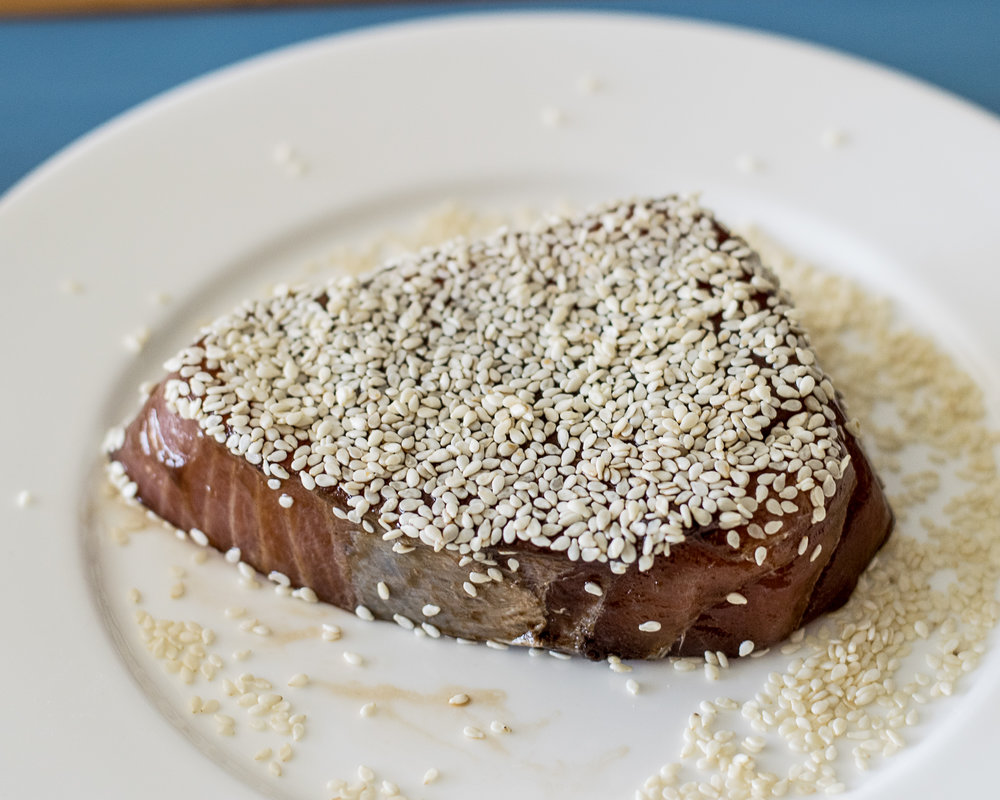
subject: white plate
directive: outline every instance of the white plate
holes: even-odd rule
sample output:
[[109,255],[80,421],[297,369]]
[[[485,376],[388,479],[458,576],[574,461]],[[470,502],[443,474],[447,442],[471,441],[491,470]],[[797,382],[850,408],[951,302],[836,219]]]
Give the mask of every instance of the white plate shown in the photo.
[[[415,639],[391,626],[345,625],[350,638],[329,650],[328,679],[411,686],[424,693],[447,691],[442,676],[474,689],[505,689],[506,699],[470,705],[462,725],[509,719],[516,734],[470,743],[445,706],[382,697],[386,713],[361,721],[356,710],[373,688],[347,699],[311,687],[299,705],[341,709],[339,718],[316,717],[284,779],[273,779],[248,757],[258,745],[251,731],[222,741],[208,721],[185,713],[185,697],[214,688],[177,689],[139,647],[123,594],[133,582],[166,597],[168,563],[189,564],[190,546],[154,535],[114,552],[98,535],[92,511],[97,453],[104,430],[134,407],[134,385],[156,376],[163,358],[190,338],[195,324],[342,241],[413,218],[447,199],[497,209],[694,189],[729,219],[759,221],[802,253],[832,267],[855,271],[907,303],[981,370],[994,400],[1000,331],[994,315],[999,243],[1000,125],[991,117],[924,85],[842,56],[759,34],[655,18],[578,15],[506,15],[433,20],[314,42],[237,66],[156,99],[88,136],[29,177],[0,202],[5,355],[3,501],[4,729],[0,736],[0,772],[5,796],[22,797],[324,797],[321,777],[350,776],[357,763],[370,763],[417,797],[581,797],[625,797],[678,750],[678,728],[654,720],[684,718],[703,689],[643,667],[650,694],[633,698],[622,689],[625,677],[593,665]],[[972,797],[994,783],[1000,665],[994,652],[921,742],[864,783],[856,796]],[[242,598],[230,571],[213,559],[195,585],[218,583],[217,593],[149,604],[195,620]],[[267,593],[250,599],[281,618],[333,619],[337,611],[282,602]],[[261,659],[246,668],[307,663],[313,654],[261,644]],[[310,168],[297,179],[273,160],[275,144],[291,143]],[[121,338],[146,324],[154,334],[140,359],[124,351]],[[349,672],[337,653],[348,646],[370,655],[369,671]],[[846,146],[825,150],[820,137],[832,127],[849,133]],[[424,790],[418,776],[436,763],[447,778]],[[12,500],[19,489],[31,489],[37,502],[21,511]],[[759,158],[760,172],[738,169],[742,154]],[[588,74],[602,83],[593,95],[577,90]],[[561,125],[544,125],[547,108],[565,114]],[[85,287],[79,296],[58,291],[67,279]],[[162,290],[175,298],[165,307],[148,300]]]

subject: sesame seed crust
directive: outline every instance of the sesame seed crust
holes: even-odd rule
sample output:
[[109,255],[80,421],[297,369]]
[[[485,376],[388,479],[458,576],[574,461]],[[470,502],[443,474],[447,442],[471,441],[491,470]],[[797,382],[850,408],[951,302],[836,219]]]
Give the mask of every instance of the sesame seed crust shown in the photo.
[[[550,647],[602,658],[608,654],[662,656],[679,644],[737,652],[741,641],[774,642],[819,608],[807,598],[837,553],[851,495],[860,482],[867,491],[874,482],[836,401],[834,389],[817,364],[791,304],[754,252],[690,199],[670,197],[606,206],[573,219],[557,218],[528,233],[506,231],[474,243],[461,240],[396,261],[368,276],[343,278],[318,288],[280,289],[268,300],[250,301],[204,330],[200,340],[166,364],[171,375],[149,399],[179,432],[185,422],[272,484],[260,502],[290,530],[315,511],[301,506],[322,497],[339,524],[352,528],[352,553],[380,553],[383,541],[408,567],[381,561],[369,572],[334,557],[327,574],[316,580],[295,552],[282,563],[260,563],[274,547],[235,541],[233,532],[196,520],[215,546],[256,552],[256,570],[277,569],[339,606],[369,608],[374,617],[418,619],[425,603],[443,608],[434,629],[465,637]],[[619,619],[635,636],[629,641],[547,619],[549,606],[563,600],[591,616],[616,603],[615,581],[658,583],[664,570],[707,566],[718,561],[717,580],[682,617]],[[786,570],[801,559],[794,584],[802,590],[782,631],[749,629],[725,598],[738,591],[752,616],[756,599],[745,581]],[[427,595],[412,609],[388,590],[393,572],[426,567],[429,552],[465,571],[448,596]],[[457,629],[450,620],[501,600],[507,591],[532,604],[517,621],[524,630]],[[732,641],[704,641],[690,631],[706,609],[733,629]],[[851,584],[889,528],[886,508],[855,561]],[[323,581],[351,581],[364,572],[368,586],[323,591]],[[148,483],[131,493],[159,511]],[[116,470],[125,485],[140,479],[134,465]],[[798,544],[807,535],[814,546],[799,560]],[[638,628],[645,620],[662,623],[654,635]],[[555,572],[566,585],[550,592]]]

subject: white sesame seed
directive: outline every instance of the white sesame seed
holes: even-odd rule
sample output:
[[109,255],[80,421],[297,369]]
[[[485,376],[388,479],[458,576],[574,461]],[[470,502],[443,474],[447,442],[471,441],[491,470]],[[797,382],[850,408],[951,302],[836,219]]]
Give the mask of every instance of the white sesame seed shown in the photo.
[[282,493],[279,497],[278,502],[281,507],[286,509],[291,508],[294,503],[294,498],[287,494]]
[[34,498],[31,492],[25,489],[18,492],[15,498],[15,505],[21,509],[25,509],[34,502]]
[[576,87],[578,92],[583,95],[594,95],[601,91],[603,87],[602,83],[600,79],[591,74],[584,74],[577,81]]
[[325,641],[331,642],[340,640],[342,637],[342,632],[339,626],[323,623],[321,633],[321,638]]
[[151,335],[149,327],[143,326],[124,336],[122,342],[126,350],[136,354],[140,353],[145,347]]
[[85,287],[80,281],[73,279],[63,279],[58,285],[59,291],[64,294],[71,295],[79,295],[83,293]]
[[309,685],[309,677],[304,673],[297,673],[290,678],[286,684],[290,687],[300,688]]
[[727,595],[726,599],[729,604],[736,605],[746,605],[747,601],[746,597],[741,594],[737,592],[732,592]]
[[601,587],[597,584],[593,582],[586,582],[584,588],[586,592],[593,595],[598,597],[603,595],[603,591]]
[[432,767],[427,769],[423,776],[422,781],[423,785],[428,785],[437,781],[440,776],[440,771],[436,768]]
[[374,715],[376,711],[376,702],[370,702],[365,704],[361,707],[359,712],[361,717],[366,718],[370,717]]
[[318,603],[318,597],[313,589],[309,587],[300,587],[291,592],[291,596],[304,602],[311,604]]
[[202,547],[208,546],[209,542],[207,535],[198,528],[191,528],[188,532],[189,536],[194,543]]
[[470,701],[470,697],[464,693],[459,693],[449,698],[448,703],[454,706],[462,706],[467,705]]
[[821,145],[826,149],[833,150],[842,147],[847,143],[848,139],[846,132],[841,129],[835,128],[825,129],[820,138]]
[[633,679],[627,680],[625,685],[628,692],[633,695],[637,695],[639,692],[639,684]]
[[740,643],[739,650],[739,656],[744,657],[749,656],[754,650],[755,644],[752,640],[746,640]]
[[473,726],[467,726],[463,728],[463,735],[468,738],[473,739],[486,739],[486,734],[481,730]]
[[642,623],[638,626],[638,629],[643,632],[658,632],[662,627],[660,622],[653,620],[649,620]]
[[377,592],[379,596],[382,600],[388,600],[390,596],[390,591],[388,585],[383,581],[379,581],[377,585]]
[[343,654],[344,661],[353,666],[362,666],[364,662],[363,658],[357,653],[349,651],[345,651]]
[[431,604],[425,604],[422,608],[421,613],[426,617],[431,617],[435,616],[440,613],[441,610],[439,606]]
[[554,107],[544,107],[540,113],[540,118],[543,126],[549,128],[554,128],[562,126],[566,121],[566,115],[562,110]]
[[375,618],[370,609],[362,605],[360,605],[355,608],[355,615],[359,618],[365,621],[373,621]]
[[748,154],[744,154],[737,157],[735,164],[737,169],[744,174],[751,174],[760,172],[763,168],[763,164],[759,158]]

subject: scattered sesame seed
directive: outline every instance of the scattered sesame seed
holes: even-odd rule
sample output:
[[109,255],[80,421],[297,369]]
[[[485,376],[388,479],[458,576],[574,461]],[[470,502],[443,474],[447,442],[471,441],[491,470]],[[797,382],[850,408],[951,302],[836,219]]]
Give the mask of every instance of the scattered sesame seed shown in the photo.
[[355,615],[359,618],[365,621],[373,621],[375,618],[373,613],[366,606],[360,605],[355,608]]
[[307,674],[303,673],[297,673],[290,678],[286,684],[290,687],[299,688],[307,686],[309,683],[309,678]]
[[198,528],[192,528],[187,532],[192,541],[199,546],[204,547],[209,544],[208,536]]
[[750,640],[745,640],[740,644],[738,653],[740,657],[745,657],[750,655],[754,651],[755,647],[755,643]]
[[186,594],[186,588],[184,582],[177,582],[170,588],[169,595],[172,599],[180,599]]
[[631,672],[633,668],[629,665],[623,663],[619,657],[612,655],[607,658],[611,670],[617,673],[626,673]]
[[294,503],[294,498],[287,494],[282,493],[279,497],[278,502],[281,507],[286,509],[291,508]]
[[747,174],[760,173],[763,169],[763,162],[757,157],[748,154],[744,154],[737,157],[735,164],[736,168],[742,173]]
[[425,604],[422,608],[421,612],[424,616],[429,618],[435,616],[440,613],[441,610],[439,606],[432,604]]
[[272,149],[272,160],[282,171],[287,177],[302,178],[308,171],[309,165],[295,146],[287,142],[278,142]]
[[470,702],[470,698],[468,694],[462,693],[458,693],[449,698],[448,703],[453,706],[465,706]]
[[129,351],[136,354],[140,353],[145,347],[151,335],[151,331],[148,327],[144,326],[123,337],[122,344]]
[[578,92],[583,95],[588,96],[596,94],[602,90],[603,85],[600,79],[591,74],[584,74],[577,81],[576,87]]
[[339,626],[324,623],[322,626],[321,637],[324,641],[331,642],[340,640],[342,637],[342,631]]
[[493,720],[490,724],[491,731],[498,734],[510,734],[512,731],[511,727],[497,720]]
[[379,596],[382,600],[388,600],[390,596],[390,591],[388,585],[383,581],[379,581],[377,585],[377,592]]
[[592,595],[599,597],[603,595],[603,591],[601,587],[597,584],[593,582],[586,582],[584,588],[586,592]]
[[370,717],[374,715],[376,711],[376,702],[368,702],[361,707],[359,712],[361,717],[366,718]]
[[127,596],[129,601],[134,604],[138,604],[142,602],[142,597],[141,593],[138,589],[133,587],[134,588],[129,589]]
[[828,150],[833,150],[841,148],[847,143],[849,138],[846,132],[841,129],[834,128],[830,128],[822,132],[820,139],[821,145]]
[[649,620],[639,624],[638,629],[643,632],[658,632],[662,626],[660,622],[653,620]]
[[15,503],[18,508],[25,509],[34,502],[34,498],[31,492],[27,490],[20,490],[15,497]]
[[468,738],[473,739],[486,739],[486,734],[481,730],[473,726],[467,726],[463,728],[463,735]]
[[265,761],[271,758],[273,753],[272,748],[268,747],[264,747],[256,752],[253,757],[255,761]]
[[736,605],[746,605],[747,601],[746,597],[741,594],[737,592],[732,592],[727,595],[726,599],[729,604]]
[[428,785],[437,781],[440,776],[440,772],[437,768],[431,767],[425,771],[422,781],[423,785]]
[[320,602],[314,590],[309,587],[300,587],[291,592],[291,596],[302,601],[310,604],[314,604]]
[[82,283],[74,279],[64,279],[58,284],[59,291],[64,294],[71,295],[79,295],[83,293],[85,288]]
[[343,659],[349,664],[355,666],[362,666],[364,662],[363,658],[357,653],[349,651],[345,651],[343,654]]
[[540,113],[540,119],[544,127],[549,128],[555,128],[564,125],[566,121],[566,113],[560,109],[553,107],[544,107]]
[[625,685],[628,692],[633,695],[637,695],[639,692],[639,684],[633,679],[627,680]]

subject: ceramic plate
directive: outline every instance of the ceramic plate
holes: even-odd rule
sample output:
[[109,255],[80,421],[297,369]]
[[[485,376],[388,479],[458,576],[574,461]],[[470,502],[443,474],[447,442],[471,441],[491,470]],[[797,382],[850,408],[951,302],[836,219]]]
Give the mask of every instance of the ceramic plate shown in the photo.
[[[977,372],[991,402],[997,399],[996,259],[1000,248],[1000,127],[995,119],[930,87],[843,56],[756,33],[657,18],[569,15],[464,16],[389,27],[304,44],[233,67],[155,99],[89,135],[34,173],[0,201],[5,356],[3,502],[4,730],[0,736],[3,783],[10,797],[327,797],[327,778],[355,781],[362,763],[413,798],[626,798],[679,750],[684,720],[703,698],[750,696],[765,674],[789,661],[777,653],[733,666],[716,685],[663,664],[640,665],[628,676],[594,664],[419,638],[393,625],[367,625],[342,612],[240,587],[237,573],[218,556],[193,564],[195,546],[154,528],[115,545],[111,528],[132,526],[100,501],[100,446],[105,430],[136,409],[138,384],[158,376],[163,359],[190,340],[198,324],[275,281],[297,278],[339,246],[404,226],[447,201],[495,212],[695,189],[726,220],[758,223],[797,252],[831,269],[850,272],[893,298]],[[980,796],[992,784],[1000,695],[1000,657],[993,652],[913,733],[910,748],[852,785],[857,797]],[[218,678],[185,686],[144,649],[128,594],[139,586],[144,608],[155,617],[199,621],[217,632],[209,650],[224,662]],[[222,678],[244,672],[267,678],[308,721],[290,762],[278,756],[290,736],[253,730],[251,717],[222,691]],[[193,696],[219,700],[235,721],[235,736],[219,736],[213,715],[189,712]],[[267,638],[240,629],[249,617],[273,629]],[[341,641],[321,641],[322,624],[341,625]],[[285,687],[298,671],[313,676],[308,687]],[[460,690],[474,701],[457,709],[445,701]],[[462,735],[467,725],[488,733],[481,741]],[[421,777],[433,766],[442,777],[425,787]],[[361,667],[344,661],[345,650],[364,657]],[[177,582],[186,583],[184,598],[169,597]],[[14,499],[24,489],[32,494],[24,509]],[[636,696],[625,689],[630,676],[642,687]],[[240,605],[247,617],[225,616]]]

